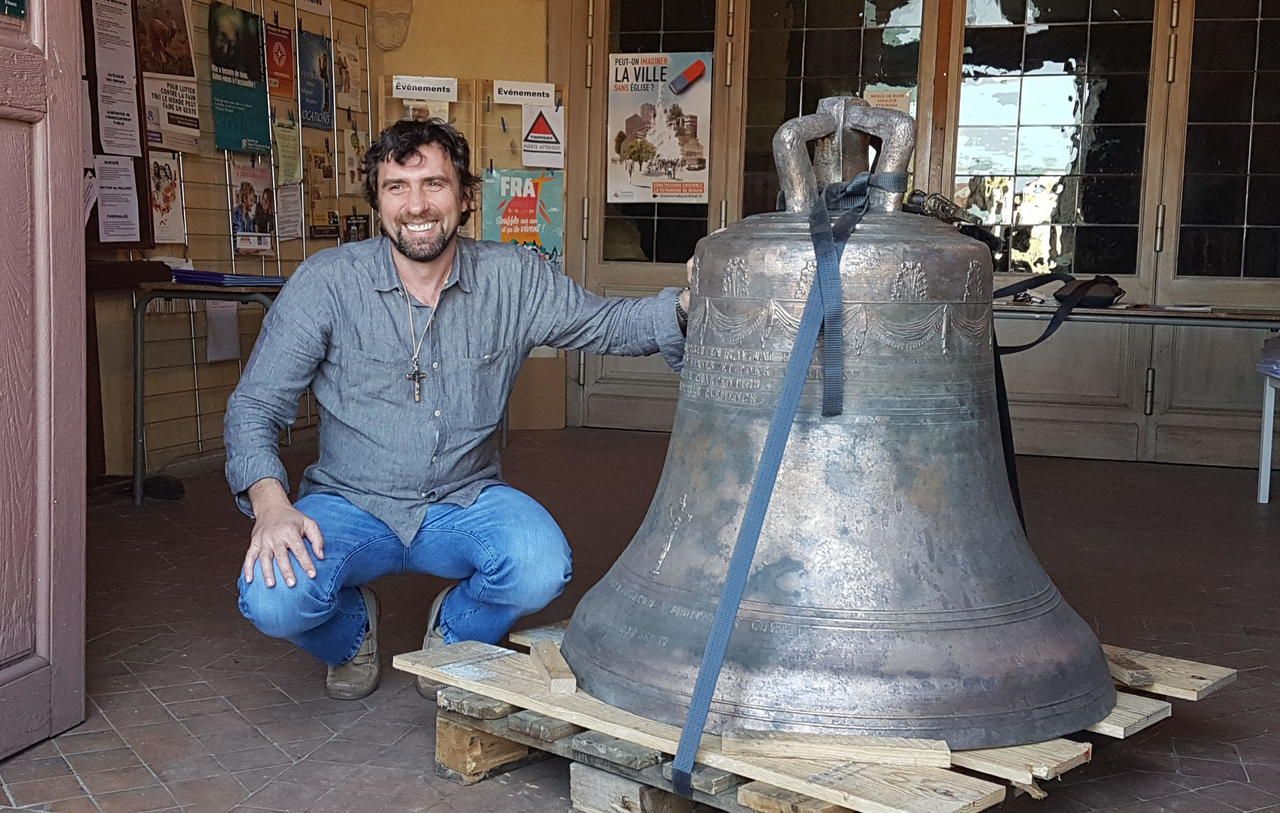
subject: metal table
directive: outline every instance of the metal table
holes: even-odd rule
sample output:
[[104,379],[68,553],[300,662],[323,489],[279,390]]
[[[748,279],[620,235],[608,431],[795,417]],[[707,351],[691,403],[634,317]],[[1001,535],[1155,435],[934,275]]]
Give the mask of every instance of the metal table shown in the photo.
[[144,283],[136,295],[134,306],[134,335],[133,358],[134,392],[133,416],[134,420],[134,446],[132,487],[133,503],[138,506],[142,505],[146,471],[145,448],[145,416],[144,395],[145,373],[145,316],[148,304],[157,299],[165,300],[184,299],[258,303],[268,310],[280,289],[272,286],[252,287],[222,287],[191,285],[176,283]]

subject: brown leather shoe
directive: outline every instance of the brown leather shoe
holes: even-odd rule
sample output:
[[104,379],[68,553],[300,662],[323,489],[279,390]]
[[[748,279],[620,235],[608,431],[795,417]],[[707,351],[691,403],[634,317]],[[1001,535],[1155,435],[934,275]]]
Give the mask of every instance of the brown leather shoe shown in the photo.
[[380,608],[376,595],[371,588],[363,586],[359,588],[365,603],[368,619],[368,629],[357,653],[348,661],[328,669],[325,684],[325,690],[328,697],[341,700],[356,700],[364,698],[375,691],[380,681],[381,667],[378,650],[377,633]]
[[[446,646],[447,642],[438,627],[439,617],[444,598],[458,585],[454,584],[444,589],[434,600],[430,608],[427,626],[427,632],[423,641],[423,649],[428,650]],[[416,681],[417,691],[423,698],[434,701],[438,690],[442,688],[442,684],[436,683],[422,676],[417,676]]]

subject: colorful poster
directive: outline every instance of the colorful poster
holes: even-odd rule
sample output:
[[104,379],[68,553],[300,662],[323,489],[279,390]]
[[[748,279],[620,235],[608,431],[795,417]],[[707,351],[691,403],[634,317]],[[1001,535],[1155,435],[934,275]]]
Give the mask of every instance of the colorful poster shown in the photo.
[[271,146],[270,123],[263,58],[263,21],[261,17],[215,1],[209,7],[209,44],[212,80],[211,91],[216,149],[258,154],[269,154]]
[[185,220],[181,196],[179,160],[176,154],[151,151],[149,157],[150,195],[155,243],[186,244]]
[[266,66],[269,95],[292,99],[295,95],[296,86],[295,77],[296,67],[294,49],[293,31],[289,28],[268,24],[266,28]]
[[562,270],[564,243],[563,174],[554,171],[530,170],[500,170],[485,173],[482,199],[482,239],[513,243],[538,252],[558,270]]
[[199,152],[199,118],[196,75],[192,49],[191,26],[184,0],[136,0],[135,38],[144,87],[146,138],[151,149],[188,152]]
[[363,196],[365,176],[363,169],[363,158],[370,146],[368,135],[358,129],[344,130],[341,143],[343,155],[342,162],[344,169],[341,180],[341,194],[346,195]]
[[334,166],[326,139],[325,149],[306,147],[306,160],[304,168],[306,179],[308,237],[321,239],[336,238],[339,234],[339,215],[335,190]]
[[336,106],[341,109],[359,111],[363,110],[361,91],[365,82],[360,50],[356,47],[337,42],[334,45]]
[[230,157],[231,181],[234,204],[232,212],[232,231],[234,247],[236,254],[273,255],[272,236],[276,228],[273,184],[271,166],[269,161],[251,156],[234,154]]
[[299,30],[299,74],[298,78],[303,126],[316,129],[331,130],[333,126],[333,95],[334,89],[330,38],[322,35]]
[[609,202],[672,202],[705,203],[708,199],[708,144],[710,132],[712,53],[708,52],[611,54],[608,111],[610,146],[606,196]]
[[282,185],[299,183],[302,179],[301,135],[295,120],[293,110],[288,110],[285,120],[275,119],[272,124],[273,146],[273,158],[276,166],[277,184]]
[[564,169],[564,108],[523,106],[522,164],[531,167],[539,167]]

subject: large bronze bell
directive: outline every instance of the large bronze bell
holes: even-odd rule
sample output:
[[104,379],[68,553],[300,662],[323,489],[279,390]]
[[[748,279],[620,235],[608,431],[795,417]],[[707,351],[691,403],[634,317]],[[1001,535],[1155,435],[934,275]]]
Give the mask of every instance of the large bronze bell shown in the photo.
[[[845,313],[845,403],[838,418],[821,417],[821,370],[816,357],[790,437],[708,720],[708,732],[730,728],[836,732],[943,739],[956,750],[1049,740],[1088,727],[1110,713],[1117,699],[1099,641],[1050,581],[1027,543],[1010,493],[997,422],[992,339],[992,270],[988,248],[936,220],[900,211],[901,195],[873,189],[868,213],[849,239],[840,265]],[[618,561],[578,604],[562,646],[584,692],[623,709],[678,726],[684,719],[789,352],[816,267],[806,216],[815,195],[861,157],[852,131],[867,131],[881,140],[878,169],[905,171],[914,145],[914,122],[904,114],[835,99],[779,128],[773,146],[787,211],[749,217],[701,240],[696,251],[694,294],[679,404],[662,477],[644,522]],[[805,145],[816,139],[816,171]]]

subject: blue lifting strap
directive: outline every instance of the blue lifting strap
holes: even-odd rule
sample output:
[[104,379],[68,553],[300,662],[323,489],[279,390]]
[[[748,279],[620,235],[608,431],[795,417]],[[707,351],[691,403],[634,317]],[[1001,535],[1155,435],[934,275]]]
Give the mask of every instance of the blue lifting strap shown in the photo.
[[[783,455],[821,329],[823,336],[823,416],[840,415],[843,398],[843,311],[839,264],[846,240],[866,212],[868,187],[874,186],[896,192],[905,187],[905,173],[885,173],[879,176],[863,173],[848,184],[832,185],[816,198],[809,216],[810,235],[817,259],[817,273],[807,297],[798,332],[785,372],[778,403],[769,427],[757,471],[734,548],[674,760],[672,778],[676,792],[687,799],[692,796],[691,773],[730,638]],[[827,207],[847,210],[832,228]]]

